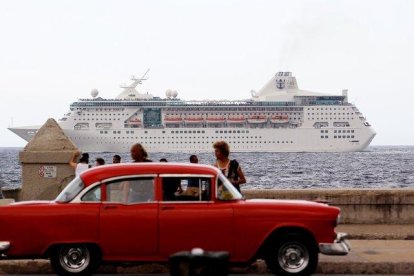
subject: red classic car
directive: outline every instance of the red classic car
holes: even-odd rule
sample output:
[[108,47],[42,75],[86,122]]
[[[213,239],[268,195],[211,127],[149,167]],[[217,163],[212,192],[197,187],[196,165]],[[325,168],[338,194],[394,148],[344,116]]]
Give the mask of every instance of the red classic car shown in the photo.
[[346,255],[350,249],[342,234],[335,233],[334,229],[339,220],[340,209],[322,203],[294,200],[268,200],[258,199],[246,200],[216,168],[204,165],[161,163],[126,164],[106,165],[87,170],[69,184],[54,201],[28,201],[0,207],[0,257],[11,259],[36,258],[49,258],[55,271],[60,274],[80,274],[91,273],[97,269],[100,263],[139,262],[167,262],[170,255],[179,251],[201,248],[208,251],[228,251],[231,264],[247,264],[259,258],[265,260],[269,268],[278,275],[305,275],[313,273],[318,263],[318,253],[334,255]]

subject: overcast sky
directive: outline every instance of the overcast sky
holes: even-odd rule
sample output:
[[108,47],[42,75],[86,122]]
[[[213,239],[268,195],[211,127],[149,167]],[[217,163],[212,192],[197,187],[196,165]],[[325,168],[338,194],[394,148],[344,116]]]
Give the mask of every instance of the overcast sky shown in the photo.
[[120,83],[128,83],[131,75],[141,75],[150,67],[149,80],[139,87],[141,91],[164,97],[166,89],[177,90],[181,99],[245,99],[250,97],[250,89],[259,90],[277,71],[292,71],[301,89],[340,95],[343,88],[349,89],[349,100],[359,108],[377,132],[373,145],[414,145],[414,1],[290,1],[225,1],[221,0],[189,1],[41,1],[3,0],[0,5],[0,146],[23,146],[27,143],[8,130],[8,126],[42,125],[48,118],[58,119],[69,110],[69,104],[79,98],[90,97],[90,91],[96,87],[103,98],[113,98],[121,92]]

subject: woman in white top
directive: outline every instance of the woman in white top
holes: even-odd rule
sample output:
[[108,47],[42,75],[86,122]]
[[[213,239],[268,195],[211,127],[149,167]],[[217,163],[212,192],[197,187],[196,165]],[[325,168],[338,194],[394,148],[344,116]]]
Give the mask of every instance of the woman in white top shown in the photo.
[[80,155],[80,151],[78,150],[73,154],[72,158],[69,163],[70,166],[75,169],[75,174],[77,177],[81,173],[91,167],[89,165],[89,154],[87,153],[83,153],[79,161],[79,163],[76,162],[77,159]]

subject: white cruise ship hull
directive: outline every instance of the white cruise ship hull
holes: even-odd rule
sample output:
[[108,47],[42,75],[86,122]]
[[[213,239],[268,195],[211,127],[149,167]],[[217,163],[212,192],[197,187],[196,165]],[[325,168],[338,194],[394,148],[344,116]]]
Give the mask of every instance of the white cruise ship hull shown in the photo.
[[[114,99],[104,99],[97,97],[98,91],[92,90],[92,99],[80,99],[70,105],[70,110],[58,123],[65,133],[79,149],[85,152],[128,152],[134,143],[142,143],[149,152],[211,152],[213,143],[222,139],[229,143],[233,152],[340,152],[361,151],[367,148],[376,134],[360,111],[352,104],[348,102],[347,90],[343,90],[342,95],[328,95],[299,89],[296,80],[290,72],[279,72],[257,93],[252,91],[252,98],[247,100],[233,101],[185,101],[177,98],[177,92],[169,90],[165,99],[147,94],[141,94],[134,88],[146,78],[133,78],[134,82],[128,86],[124,86],[125,90]],[[34,137],[38,127],[9,128],[19,136],[28,141]]]
[[[105,136],[101,135],[99,131],[64,130],[65,134],[72,140],[76,146],[84,152],[128,152],[132,144],[137,142],[143,144],[148,151],[153,152],[213,152],[212,144],[219,140],[225,140],[230,144],[232,152],[343,152],[362,151],[366,149],[376,134],[371,126],[354,131],[354,138],[334,138],[334,129],[324,129],[324,135],[329,138],[321,138],[321,130],[312,128],[292,129],[232,129],[228,128],[218,129],[211,128],[195,129],[188,128],[166,129],[135,129],[133,134],[113,134]],[[30,141],[39,127],[32,127],[28,128],[9,128],[15,133],[26,141]],[[126,130],[113,130],[122,133]]]

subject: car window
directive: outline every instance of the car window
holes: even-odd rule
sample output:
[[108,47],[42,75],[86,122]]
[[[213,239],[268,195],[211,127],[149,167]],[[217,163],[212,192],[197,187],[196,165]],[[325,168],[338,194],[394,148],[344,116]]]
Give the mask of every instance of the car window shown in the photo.
[[71,201],[74,198],[82,191],[85,186],[85,185],[79,175],[72,180],[58,196],[55,201],[58,202],[62,203]]
[[98,185],[97,186],[93,188],[82,196],[81,201],[93,201],[91,202],[101,201],[101,187],[102,186]]
[[154,178],[133,178],[129,179],[116,180],[106,184],[106,201],[113,202],[118,202],[130,204],[135,203],[145,202],[149,202],[154,201]]
[[163,201],[207,201],[211,200],[211,178],[193,176],[187,177],[189,176],[183,177],[176,176],[172,177],[162,177]]
[[218,175],[217,184],[217,190],[216,188],[217,195],[217,199],[222,200],[229,200],[242,199],[243,197],[237,190],[222,173]]

